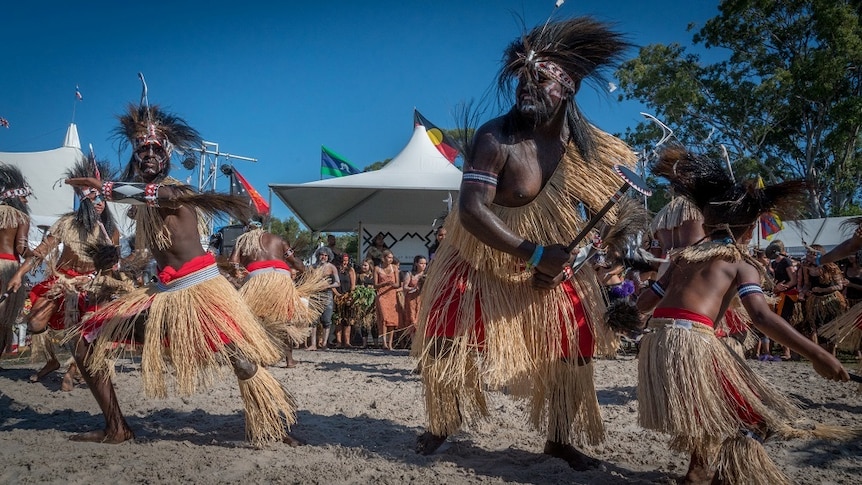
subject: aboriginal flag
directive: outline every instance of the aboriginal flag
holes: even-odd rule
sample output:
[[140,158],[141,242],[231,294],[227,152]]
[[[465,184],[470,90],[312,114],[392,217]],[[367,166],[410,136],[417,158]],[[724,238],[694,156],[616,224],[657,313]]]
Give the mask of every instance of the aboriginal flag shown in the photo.
[[435,146],[447,160],[453,163],[459,154],[459,145],[450,136],[445,133],[414,109],[414,126],[422,125],[425,128],[430,139]]

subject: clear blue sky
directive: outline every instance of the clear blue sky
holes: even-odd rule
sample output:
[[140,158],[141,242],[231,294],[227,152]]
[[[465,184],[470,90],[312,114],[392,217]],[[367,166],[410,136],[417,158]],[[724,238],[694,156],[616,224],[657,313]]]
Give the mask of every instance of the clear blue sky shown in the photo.
[[[128,160],[128,154],[119,154],[110,134],[127,102],[138,102],[141,90],[137,72],[144,72],[149,88],[149,99],[185,118],[206,140],[218,143],[220,151],[259,159],[258,163],[235,161],[236,168],[267,198],[269,183],[301,183],[319,179],[321,144],[341,154],[359,168],[395,156],[411,137],[413,107],[442,129],[454,127],[453,111],[460,102],[479,99],[493,85],[504,47],[523,31],[521,19],[528,29],[545,21],[553,8],[554,0],[498,0],[254,2],[196,1],[147,2],[101,1],[48,1],[6,1],[0,9],[0,116],[10,121],[11,129],[0,128],[0,151],[38,151],[60,147],[75,106],[75,119],[83,148],[92,143],[98,156],[119,166]],[[614,23],[636,45],[677,42],[690,48],[689,22],[699,26],[718,14],[717,1],[665,0],[567,1],[554,18],[589,15]],[[602,130],[619,133],[641,121],[639,104],[617,102],[615,97],[586,84],[577,97],[584,113]],[[274,196],[273,214],[284,219],[292,213]],[[183,180],[193,173],[176,164],[172,175]],[[226,190],[228,183],[221,174],[217,187]],[[85,99],[75,104],[76,84]]]

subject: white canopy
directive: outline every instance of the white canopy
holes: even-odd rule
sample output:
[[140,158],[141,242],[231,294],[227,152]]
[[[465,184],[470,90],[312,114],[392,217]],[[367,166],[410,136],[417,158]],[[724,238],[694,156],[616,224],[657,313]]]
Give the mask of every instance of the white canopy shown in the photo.
[[852,217],[832,217],[817,219],[809,219],[794,221],[785,221],[783,229],[775,234],[768,240],[762,238],[758,241],[757,234],[748,246],[764,248],[772,241],[778,240],[782,241],[788,254],[795,256],[805,255],[805,245],[818,244],[829,250],[852,235],[853,228],[842,227],[842,223]]
[[[74,210],[75,195],[72,187],[62,183],[66,171],[84,157],[81,147],[76,125],[71,123],[66,132],[62,147],[46,151],[32,152],[0,152],[0,162],[18,167],[33,190],[33,195],[27,199],[31,214],[31,223],[30,242],[33,246],[41,241],[43,234],[41,230],[50,227],[61,215]],[[127,208],[120,204],[109,203],[121,233],[127,235],[133,232],[132,223],[125,214]]]
[[428,225],[447,211],[446,201],[456,199],[461,179],[461,171],[451,163],[436,149],[423,126],[417,125],[409,142],[402,151],[380,170],[301,184],[269,184],[271,189],[309,230],[339,232],[356,231],[361,224],[406,226],[411,225]]
[[65,135],[64,146],[51,150],[35,152],[0,152],[0,162],[18,167],[33,190],[33,196],[28,199],[30,210],[34,220],[34,225],[53,221],[59,216],[73,209],[74,199],[74,193],[72,187],[57,182],[62,180],[65,172],[83,157],[75,123],[70,125]]

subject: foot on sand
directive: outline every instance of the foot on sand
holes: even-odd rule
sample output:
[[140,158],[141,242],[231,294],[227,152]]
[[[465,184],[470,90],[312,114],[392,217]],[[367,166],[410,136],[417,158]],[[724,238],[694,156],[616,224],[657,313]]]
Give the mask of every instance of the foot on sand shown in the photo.
[[572,469],[579,471],[584,471],[596,468],[600,463],[600,461],[581,452],[569,444],[565,444],[551,441],[546,441],[545,447],[543,453],[563,460],[567,462]]
[[418,454],[429,455],[438,449],[446,440],[448,436],[441,436],[435,435],[430,432],[425,432],[417,438],[416,451]]
[[304,445],[304,443],[299,440],[288,434],[284,437],[283,442],[287,444],[292,447],[295,447]]
[[57,360],[54,359],[47,362],[43,368],[29,378],[30,382],[37,382],[49,374],[59,369],[60,365]]
[[93,442],[100,443],[117,444],[129,440],[134,439],[134,433],[128,429],[110,433],[105,430],[96,430],[71,436],[69,440],[80,442]]

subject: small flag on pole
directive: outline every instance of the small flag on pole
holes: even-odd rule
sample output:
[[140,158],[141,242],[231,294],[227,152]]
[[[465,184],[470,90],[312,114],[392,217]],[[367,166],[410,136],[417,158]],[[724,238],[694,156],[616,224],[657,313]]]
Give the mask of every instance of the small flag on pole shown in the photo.
[[360,173],[360,171],[341,156],[330,150],[324,146],[322,146],[321,159],[321,176],[326,175],[336,177],[346,176]]
[[259,215],[265,215],[269,213],[270,209],[269,205],[266,201],[254,187],[234,168],[232,171],[231,189],[231,193],[240,196],[248,196],[255,209]]
[[1,126],[8,129],[10,127],[10,123],[5,118],[1,117],[0,118],[0,126]]
[[76,85],[75,91],[75,95],[77,100],[82,101],[83,99],[83,97],[81,93],[78,85]]
[[453,163],[459,154],[460,150],[458,143],[419,113],[418,110],[414,110],[414,126],[422,125],[425,128],[430,139],[435,146],[446,159]]
[[779,217],[775,214],[770,212],[762,215],[761,214],[760,221],[761,236],[766,239],[769,240],[777,233],[783,229],[783,223]]

